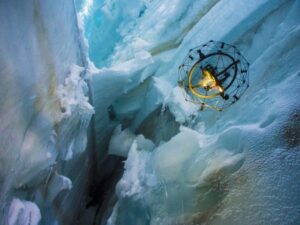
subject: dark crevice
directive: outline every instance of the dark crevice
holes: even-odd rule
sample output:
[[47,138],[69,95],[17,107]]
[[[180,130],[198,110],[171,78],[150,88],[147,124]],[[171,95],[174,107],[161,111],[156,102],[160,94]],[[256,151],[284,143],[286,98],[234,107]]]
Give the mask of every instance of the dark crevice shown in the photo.
[[137,130],[136,133],[138,134],[142,134],[147,138],[151,140],[157,145],[161,142],[165,142],[169,141],[172,137],[176,135],[179,131],[180,124],[176,121],[174,116],[167,107],[163,108],[161,104],[157,109],[152,112],[141,124]]

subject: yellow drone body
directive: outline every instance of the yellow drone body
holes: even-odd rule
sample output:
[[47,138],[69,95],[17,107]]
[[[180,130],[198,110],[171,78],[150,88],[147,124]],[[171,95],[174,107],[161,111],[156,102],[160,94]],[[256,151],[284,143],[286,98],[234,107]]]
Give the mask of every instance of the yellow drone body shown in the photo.
[[[195,64],[190,71],[188,75],[188,87],[191,93],[200,98],[208,99],[210,98],[214,98],[223,93],[224,92],[224,88],[220,85],[218,83],[216,79],[212,73],[208,70],[206,69],[202,69],[202,74],[203,74],[198,84],[194,85],[192,83],[192,78],[194,74],[195,70],[195,69],[197,65]],[[208,91],[212,90],[216,90],[217,92],[210,95],[206,95],[202,94],[196,90],[198,88],[203,88]]]
[[201,109],[208,108],[221,111],[238,101],[249,86],[249,71],[248,73],[249,64],[245,58],[238,50],[235,46],[222,42],[212,41],[212,40],[194,48],[190,49],[182,64],[179,67],[179,71],[178,86],[182,89],[186,101],[188,101],[194,104],[199,104]]

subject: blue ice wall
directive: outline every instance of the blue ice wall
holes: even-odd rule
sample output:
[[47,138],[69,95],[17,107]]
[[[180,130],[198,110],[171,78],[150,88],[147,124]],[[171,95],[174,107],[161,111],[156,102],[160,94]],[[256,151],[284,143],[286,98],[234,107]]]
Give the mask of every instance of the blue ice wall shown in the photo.
[[[196,1],[192,0],[78,0],[74,1],[44,0],[2,0],[0,4],[0,163],[0,223],[11,225],[70,225],[90,225],[94,224],[109,225],[225,224],[296,224],[299,220],[299,173],[300,169],[299,138],[299,50],[300,31],[299,20],[300,0],[261,0],[257,1],[217,0]],[[177,83],[178,67],[190,49],[211,39],[223,41],[236,45],[250,62],[250,88],[238,102],[224,112],[200,111],[198,106],[186,102]],[[88,128],[92,117],[92,127]]]
[[89,0],[84,1],[76,1],[77,8],[79,12],[79,16],[83,18],[82,23],[84,27],[83,31],[89,47],[88,54],[89,52],[89,57],[98,68],[110,65],[111,61],[110,57],[116,46],[122,39],[122,33],[127,31],[133,28],[135,24],[133,21],[141,16],[144,12],[147,6],[147,1],[119,1]]
[[[43,219],[41,224],[51,224],[55,221],[51,205],[56,204],[56,209],[60,209],[60,203],[53,203],[57,195],[64,191],[59,199],[64,199],[72,186],[72,181],[79,176],[84,167],[79,168],[76,174],[67,172],[68,165],[75,156],[85,151],[87,140],[86,135],[87,129],[93,110],[88,101],[88,88],[84,80],[85,74],[85,59],[82,50],[75,9],[73,1],[33,0],[26,1],[10,0],[0,1],[0,18],[1,22],[0,33],[0,119],[1,123],[0,132],[0,224],[37,224],[39,220],[39,215],[41,211]],[[79,208],[72,202],[73,210]],[[35,218],[29,223],[30,215]],[[52,188],[48,189],[52,184]]]
[[[296,128],[299,124],[299,47],[300,21],[299,16],[300,2],[296,0],[286,1],[280,0],[240,1],[185,1],[177,0],[169,1],[156,0],[150,1],[143,15],[133,17],[116,31],[122,37],[109,57],[110,63],[103,68],[92,70],[91,79],[94,93],[96,142],[100,145],[112,136],[109,147],[99,148],[99,155],[112,154],[120,155],[129,154],[124,166],[124,174],[116,186],[115,193],[118,199],[113,208],[108,208],[109,219],[98,218],[98,223],[112,225],[145,224],[180,224],[184,225],[199,224],[296,224],[300,217],[299,208],[300,199],[297,193],[299,189],[299,133]],[[212,39],[234,44],[250,62],[250,87],[240,100],[222,113],[206,110],[200,111],[199,106],[186,102],[177,83],[179,66],[190,49]],[[120,0],[105,1],[105,4],[126,8],[126,3]],[[152,145],[138,136],[133,139],[130,132],[143,135],[153,141]],[[168,130],[171,135],[167,140],[162,138],[164,130]],[[177,131],[174,123],[180,124],[181,128]],[[118,123],[125,128],[122,133]],[[121,144],[118,152],[116,142]],[[140,9],[137,3],[136,10]]]

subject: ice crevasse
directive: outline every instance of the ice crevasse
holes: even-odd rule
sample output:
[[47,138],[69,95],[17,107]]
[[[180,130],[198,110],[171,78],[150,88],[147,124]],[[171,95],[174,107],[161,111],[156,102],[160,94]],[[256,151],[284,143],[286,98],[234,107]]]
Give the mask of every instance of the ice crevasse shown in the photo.
[[[119,75],[109,78],[116,82],[112,97],[105,107],[112,107],[114,120],[123,124],[125,128],[124,132],[114,132],[112,138],[122,144],[130,139],[131,147],[127,146],[128,157],[125,163],[125,172],[116,187],[117,201],[106,224],[296,224],[299,217],[299,199],[297,195],[299,170],[299,131],[299,104],[298,100],[299,80],[299,1],[242,1],[174,1],[170,2],[154,1],[143,1],[143,7],[137,8],[136,15],[146,8],[141,16],[136,19],[113,20],[121,38],[115,44],[105,62],[95,60],[94,63],[105,64],[105,68],[93,72],[92,79],[96,111],[102,111],[103,95],[101,91],[105,83],[107,70]],[[190,49],[211,39],[224,41],[236,45],[250,62],[250,87],[242,98],[234,105],[223,113],[209,112],[200,112],[198,107],[185,101],[177,84],[178,67]],[[102,6],[104,18],[114,18],[121,15],[113,13],[125,9],[116,2],[109,1]],[[128,129],[153,141],[155,147],[150,149],[137,141],[131,136],[123,140]],[[95,113],[96,129],[101,133],[106,125],[101,114],[98,121]],[[94,53],[93,32],[87,34],[91,44],[89,48],[91,59]],[[87,23],[93,22],[94,9],[90,10],[90,17],[86,18]],[[124,154],[124,145],[120,144],[120,154]],[[104,10],[108,7],[114,8],[109,13]],[[129,79],[127,73],[131,69]]]
[[[1,93],[0,117],[1,121],[0,156],[0,222],[11,225],[36,224],[166,225],[216,224],[297,224],[300,218],[300,199],[299,195],[300,161],[299,147],[300,107],[299,100],[300,80],[300,0],[261,0],[257,1],[217,0],[186,1],[178,0],[167,1],[157,0],[80,0],[64,2],[31,0],[23,4],[16,1],[1,1],[0,6],[0,18],[3,23],[0,39]],[[178,69],[190,49],[210,40],[217,40],[235,45],[250,62],[250,86],[241,99],[223,112],[206,110],[200,111],[198,106],[186,101],[177,83]]]

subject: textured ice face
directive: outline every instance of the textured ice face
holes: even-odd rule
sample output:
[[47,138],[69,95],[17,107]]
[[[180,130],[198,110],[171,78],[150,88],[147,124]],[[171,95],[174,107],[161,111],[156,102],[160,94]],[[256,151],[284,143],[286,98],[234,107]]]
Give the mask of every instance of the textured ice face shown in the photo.
[[133,0],[129,1],[121,0],[114,1],[108,0],[88,0],[86,1],[78,1],[77,7],[78,6],[80,22],[89,46],[89,56],[96,66],[100,68],[110,63],[110,57],[117,43],[123,39],[123,34],[131,31],[135,26],[134,20],[142,16],[150,1],[148,0]]
[[[0,59],[1,74],[0,79],[0,124],[0,224],[21,225],[27,224],[34,225],[47,223],[42,219],[54,220],[52,203],[56,200],[65,198],[72,186],[72,181],[65,176],[70,176],[69,172],[64,171],[68,166],[63,169],[59,168],[64,160],[70,160],[82,153],[86,149],[88,124],[94,111],[88,100],[88,89],[85,80],[85,68],[76,19],[76,12],[72,2],[46,1],[32,1],[22,2],[14,1],[0,1],[0,17],[2,21],[0,43],[1,48]],[[59,174],[65,172],[69,175],[63,176]]]
[[[195,1],[191,0],[96,0],[76,1],[78,12],[77,19],[73,1],[32,0],[24,2],[13,0],[0,2],[1,40],[0,66],[1,70],[0,83],[0,223],[13,225],[60,224],[158,225],[191,224],[296,224],[299,220],[299,173],[300,169],[299,138],[299,70],[300,53],[299,1],[269,0],[254,1],[218,0]],[[250,87],[239,101],[222,113],[210,111],[198,112],[198,107],[185,101],[177,85],[177,70],[189,49],[211,39],[228,42],[237,46],[250,62]],[[117,156],[126,156],[123,176],[120,170],[123,158]],[[90,131],[88,125],[94,112],[95,116]],[[80,32],[86,36],[84,41]]]
[[[116,190],[119,200],[110,219],[108,224],[132,224],[136,220],[140,221],[140,224],[173,224],[175,221],[184,223],[184,220],[196,214],[200,217],[207,213],[217,209],[218,205],[224,199],[228,192],[229,179],[230,175],[238,170],[242,165],[244,161],[244,157],[242,153],[236,153],[216,148],[217,139],[212,140],[212,137],[206,137],[191,129],[182,127],[180,133],[167,142],[161,145],[152,151],[147,150],[145,144],[134,142],[131,147],[126,161],[124,174],[122,178],[119,182]],[[204,146],[206,140],[211,140],[209,146]]]
[[9,209],[8,223],[6,224],[10,225],[29,224],[34,225],[38,225],[41,218],[41,214],[39,208],[34,203],[27,201],[21,201],[20,199],[14,198],[11,202]]
[[[128,105],[128,112],[125,107],[116,108],[116,118],[130,118],[130,128],[135,130],[161,104],[173,114],[177,122],[189,127],[164,143],[156,142],[157,147],[151,153],[140,151],[130,150],[123,177],[119,182],[117,190],[119,200],[116,204],[107,224],[199,224],[203,223],[218,224],[239,224],[281,223],[285,224],[294,223],[300,215],[296,209],[300,201],[297,197],[299,161],[299,134],[293,124],[299,124],[299,105],[296,95],[299,84],[299,14],[296,13],[300,6],[298,1],[266,1],[257,2],[215,1],[174,1],[173,6],[163,1],[152,1],[143,16],[134,20],[135,26],[129,31],[120,33],[124,39],[116,42],[116,47],[111,57],[111,64],[118,67],[128,61],[138,60],[136,54],[142,51],[148,51],[152,57],[151,65],[143,64],[140,71],[152,71],[146,94],[144,94],[142,84],[136,88],[142,92],[125,92],[125,96],[120,98],[123,106]],[[211,39],[220,40],[236,45],[250,62],[250,87],[238,102],[222,113],[205,111],[200,113],[195,106],[185,102],[176,86],[177,69],[189,49]],[[130,94],[143,92],[143,101],[139,101]],[[155,181],[149,185],[146,181],[147,174]],[[156,129],[153,133],[159,134],[162,130]],[[134,114],[129,109],[134,105]],[[131,195],[122,195],[122,190]],[[290,208],[289,212],[285,212],[284,208]],[[130,71],[130,67],[126,67],[126,72]],[[101,76],[101,72],[93,76]]]

